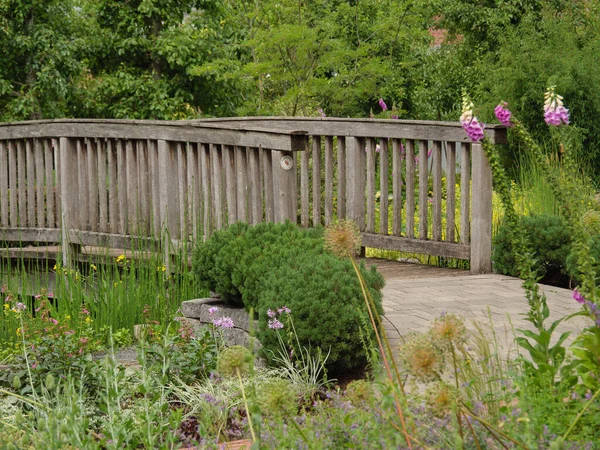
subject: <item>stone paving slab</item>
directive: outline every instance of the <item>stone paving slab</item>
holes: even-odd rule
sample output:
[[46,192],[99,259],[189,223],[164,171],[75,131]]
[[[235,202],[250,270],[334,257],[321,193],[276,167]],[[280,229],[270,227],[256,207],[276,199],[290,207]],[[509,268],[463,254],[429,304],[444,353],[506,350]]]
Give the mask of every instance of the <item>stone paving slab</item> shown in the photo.
[[[369,259],[367,263],[384,266],[383,274],[386,279],[386,285],[383,290],[384,323],[391,343],[398,345],[408,334],[426,332],[433,321],[443,313],[454,313],[464,318],[468,329],[475,331],[474,320],[481,325],[487,336],[491,338],[495,332],[504,357],[511,356],[515,349],[513,329],[534,329],[523,317],[529,311],[521,279],[497,274],[471,275],[467,271],[448,269],[389,261],[373,261]],[[550,310],[549,322],[581,310],[580,306],[571,297],[572,291],[551,286],[540,285],[541,292],[545,293]],[[577,317],[561,323],[554,335],[555,341],[562,332],[572,331],[574,335],[590,324],[591,320],[586,317]]]

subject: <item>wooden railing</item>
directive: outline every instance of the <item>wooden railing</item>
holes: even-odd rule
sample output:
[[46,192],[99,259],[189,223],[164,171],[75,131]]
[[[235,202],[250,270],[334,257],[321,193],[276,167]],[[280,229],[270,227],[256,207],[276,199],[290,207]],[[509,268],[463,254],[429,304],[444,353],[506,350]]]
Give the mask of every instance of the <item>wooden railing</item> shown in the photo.
[[[146,240],[158,242],[166,253],[209,234],[233,222],[297,221],[304,226],[326,225],[338,218],[351,218],[362,228],[364,246],[470,259],[473,272],[488,272],[491,268],[491,174],[480,145],[468,143],[460,124],[387,120],[288,118],[259,117],[172,122],[107,120],[61,120],[0,124],[0,241],[63,243],[63,258],[69,258],[69,252],[81,245],[129,248]],[[504,143],[507,130],[494,126],[486,128],[486,134],[493,143]],[[459,160],[460,202],[454,190]]]

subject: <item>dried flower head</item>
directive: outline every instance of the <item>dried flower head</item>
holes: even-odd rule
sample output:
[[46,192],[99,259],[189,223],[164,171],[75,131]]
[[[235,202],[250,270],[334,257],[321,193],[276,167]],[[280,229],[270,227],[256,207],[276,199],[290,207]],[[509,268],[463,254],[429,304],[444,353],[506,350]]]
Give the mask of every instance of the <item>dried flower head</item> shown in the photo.
[[425,382],[432,381],[438,379],[444,367],[444,356],[440,348],[433,343],[430,334],[416,335],[400,348],[400,358],[404,366],[412,375]]
[[337,256],[343,258],[350,258],[356,255],[360,251],[361,243],[360,231],[355,223],[349,220],[342,220],[334,223],[327,227],[324,237],[325,243],[325,248]]
[[373,388],[372,384],[364,380],[355,380],[348,384],[346,391],[346,396],[351,403],[356,406],[361,404],[367,402],[373,398],[375,392]]
[[440,381],[441,382],[436,383],[426,390],[426,401],[427,405],[436,416],[441,417],[445,416],[451,413],[453,405],[455,405],[458,400],[457,391],[450,386]]
[[221,375],[226,376],[232,376],[238,374],[236,373],[244,374],[249,371],[252,360],[252,355],[248,349],[239,345],[234,345],[223,350],[218,357],[218,370]]
[[289,381],[279,378],[272,378],[257,386],[257,401],[261,409],[263,414],[277,416],[289,416],[297,413],[297,395],[292,385]]
[[463,343],[466,339],[466,330],[463,319],[453,314],[444,314],[435,320],[432,326],[431,331],[432,336],[436,342],[445,348],[449,347],[451,345],[455,346]]

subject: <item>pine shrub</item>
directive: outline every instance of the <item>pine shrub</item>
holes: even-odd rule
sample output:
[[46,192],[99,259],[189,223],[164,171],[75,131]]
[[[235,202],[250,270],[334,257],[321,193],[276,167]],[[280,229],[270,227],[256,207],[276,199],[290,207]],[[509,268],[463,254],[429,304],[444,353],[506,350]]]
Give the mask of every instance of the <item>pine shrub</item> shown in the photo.
[[[566,259],[570,252],[571,238],[565,219],[555,215],[533,215],[521,217],[518,226],[518,232],[525,234],[525,240],[528,244],[534,260],[535,260],[534,269],[541,278],[553,272],[566,273]],[[507,227],[501,225],[494,239],[493,258],[495,271],[507,275],[518,276],[516,262],[512,254]]]
[[[361,334],[365,336],[372,333],[369,323],[366,307],[360,284],[351,262],[327,253],[316,255],[299,252],[290,259],[288,264],[275,267],[264,279],[263,288],[260,293],[258,306],[259,316],[259,330],[258,337],[263,346],[263,354],[269,362],[281,349],[276,332],[282,333],[287,343],[293,348],[297,345],[284,312],[278,319],[284,324],[284,329],[276,330],[268,328],[267,310],[275,311],[284,305],[291,309],[291,315],[300,345],[309,349],[313,356],[329,354],[327,369],[335,374],[365,366],[367,359],[367,355]],[[362,264],[360,268],[380,315],[382,312],[380,291],[385,283],[381,275],[373,266],[369,271]]]

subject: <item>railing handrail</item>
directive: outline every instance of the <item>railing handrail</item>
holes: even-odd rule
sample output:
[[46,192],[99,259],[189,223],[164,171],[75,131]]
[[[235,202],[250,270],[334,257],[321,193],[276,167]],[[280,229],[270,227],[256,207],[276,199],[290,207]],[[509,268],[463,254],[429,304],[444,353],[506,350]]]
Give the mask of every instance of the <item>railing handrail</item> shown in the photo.
[[274,150],[297,151],[304,149],[307,131],[291,130],[287,131],[258,129],[246,129],[234,130],[230,127],[211,124],[194,123],[187,121],[124,120],[110,119],[55,119],[34,121],[0,123],[0,139],[55,138],[65,137],[72,138],[148,139],[181,142],[213,143],[217,144],[248,147],[267,148]]
[[[225,126],[238,130],[251,130],[271,132],[277,131],[284,132],[293,132],[293,130],[305,130],[312,135],[379,137],[384,136],[391,138],[425,140],[440,140],[471,143],[460,122],[432,121],[361,118],[297,117],[282,116],[251,117],[212,118],[183,121],[187,123],[208,126]],[[500,124],[485,125],[485,136],[494,144],[507,144],[507,130],[505,126]]]

